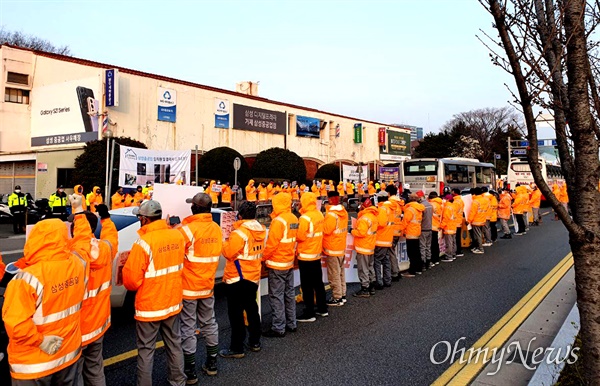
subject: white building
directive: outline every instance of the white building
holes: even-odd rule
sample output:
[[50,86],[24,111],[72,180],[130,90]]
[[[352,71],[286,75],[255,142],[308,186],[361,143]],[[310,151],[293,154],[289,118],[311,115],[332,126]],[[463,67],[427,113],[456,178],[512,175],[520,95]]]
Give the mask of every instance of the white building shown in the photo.
[[[236,92],[77,58],[2,45],[0,51],[3,67],[0,85],[5,91],[5,99],[0,105],[0,193],[8,193],[17,183],[37,197],[46,197],[53,192],[60,181],[67,181],[75,159],[81,153],[86,141],[102,138],[103,116],[93,114],[106,112],[108,127],[115,136],[127,136],[145,143],[149,149],[166,150],[181,150],[198,148],[203,152],[222,145],[232,147],[248,158],[270,147],[286,148],[295,152],[306,160],[309,176],[322,164],[334,162],[356,163],[380,162],[382,152],[388,152],[387,146],[382,146],[381,132],[409,135],[408,129],[341,115],[244,94],[245,88],[256,95],[256,85],[240,84]],[[118,74],[109,79],[106,72],[117,68]],[[118,105],[110,106],[112,101],[118,100]]]

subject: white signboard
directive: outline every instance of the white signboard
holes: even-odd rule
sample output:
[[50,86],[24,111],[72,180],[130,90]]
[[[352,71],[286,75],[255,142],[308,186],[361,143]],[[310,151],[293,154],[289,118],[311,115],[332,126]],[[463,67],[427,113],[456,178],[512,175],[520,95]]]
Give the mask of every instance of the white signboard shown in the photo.
[[190,168],[191,150],[179,151],[163,151],[142,149],[124,146],[120,146],[119,185],[123,187],[135,187],[140,185],[144,186],[148,181],[155,183],[155,189],[158,184],[174,184],[185,185],[189,184]]
[[354,183],[362,182],[366,182],[368,173],[368,166],[362,166],[362,173],[360,173],[360,177],[361,181],[359,179],[358,166],[344,165],[342,170],[343,176],[343,182],[349,180]]
[[98,130],[99,124],[98,115],[99,111],[99,101],[102,97],[100,76],[54,84],[37,86],[33,88],[31,96],[31,147],[76,144],[88,142],[99,138]]

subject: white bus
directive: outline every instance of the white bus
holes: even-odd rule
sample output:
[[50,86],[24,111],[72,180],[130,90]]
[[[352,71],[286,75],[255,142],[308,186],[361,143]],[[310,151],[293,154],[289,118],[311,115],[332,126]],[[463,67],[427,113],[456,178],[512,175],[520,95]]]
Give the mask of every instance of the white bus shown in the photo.
[[474,187],[482,187],[495,188],[495,178],[494,165],[490,163],[485,163],[481,162],[476,159],[462,158],[425,158],[423,159],[413,159],[404,161],[402,165],[402,179],[404,184],[409,184],[412,192],[422,190],[426,193],[434,191],[441,195],[444,193],[445,188],[452,189],[457,188],[462,191],[462,190]]
[[[530,166],[525,158],[512,157],[509,162],[507,176],[507,182],[512,190],[518,184],[522,185],[534,182]],[[539,157],[539,163],[541,168],[541,172],[544,180],[551,187],[553,183],[563,179],[562,172],[560,166],[557,166],[547,163],[545,159]]]

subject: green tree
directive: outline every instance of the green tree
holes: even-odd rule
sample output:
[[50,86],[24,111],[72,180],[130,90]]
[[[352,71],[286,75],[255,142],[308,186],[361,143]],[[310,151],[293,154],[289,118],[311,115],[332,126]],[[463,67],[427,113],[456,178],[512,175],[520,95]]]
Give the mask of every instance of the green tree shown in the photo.
[[335,181],[339,183],[340,173],[340,166],[336,164],[325,164],[320,167],[317,171],[315,175],[315,180],[319,181],[323,179],[327,180],[331,180]]
[[240,158],[241,166],[237,175],[238,181],[238,185],[244,187],[250,179],[250,169],[245,159],[240,153],[233,149],[228,147],[219,147],[211,150],[202,155],[198,162],[199,176],[205,178],[219,180],[223,183],[228,182],[233,186],[235,179],[235,171],[233,167],[234,160],[236,157]]
[[416,148],[412,157],[415,158],[442,158],[451,156],[450,149],[453,143],[449,134],[445,133],[427,133]]
[[[73,174],[73,185],[79,184],[83,185],[85,194],[89,193],[94,186],[100,186],[104,191],[106,174],[106,139],[90,141],[85,145],[84,152],[75,159],[75,170]],[[118,185],[118,173],[120,158],[119,146],[115,145],[115,151],[113,163],[112,190],[115,191]],[[143,143],[128,137],[118,137],[113,139],[116,143],[120,145],[146,149],[146,145]],[[109,197],[114,192],[109,192],[105,197]]]
[[291,181],[297,181],[298,185],[304,183],[306,179],[306,167],[302,158],[298,156],[295,152],[280,148],[270,148],[259,153],[256,158],[251,170],[252,177],[275,179],[283,179]]

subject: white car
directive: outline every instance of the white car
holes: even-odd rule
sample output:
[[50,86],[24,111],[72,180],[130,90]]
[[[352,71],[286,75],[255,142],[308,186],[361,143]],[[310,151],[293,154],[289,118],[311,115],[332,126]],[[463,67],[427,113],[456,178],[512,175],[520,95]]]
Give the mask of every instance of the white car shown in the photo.
[[[122,284],[122,268],[126,261],[133,244],[139,237],[137,233],[140,227],[140,223],[136,216],[132,214],[133,207],[110,210],[111,219],[114,223],[118,231],[119,249],[116,257],[113,263],[113,272],[111,298],[111,307],[123,307],[127,293],[127,289]],[[272,210],[271,205],[261,205],[259,210],[257,210],[257,220],[267,226],[270,224],[270,214]],[[211,212],[213,219],[217,224],[221,225],[221,214],[231,212],[232,208],[213,208]],[[216,275],[217,282],[220,282],[223,275],[225,264],[225,258],[221,255]],[[99,224],[96,233],[96,237],[100,236],[101,225]]]

